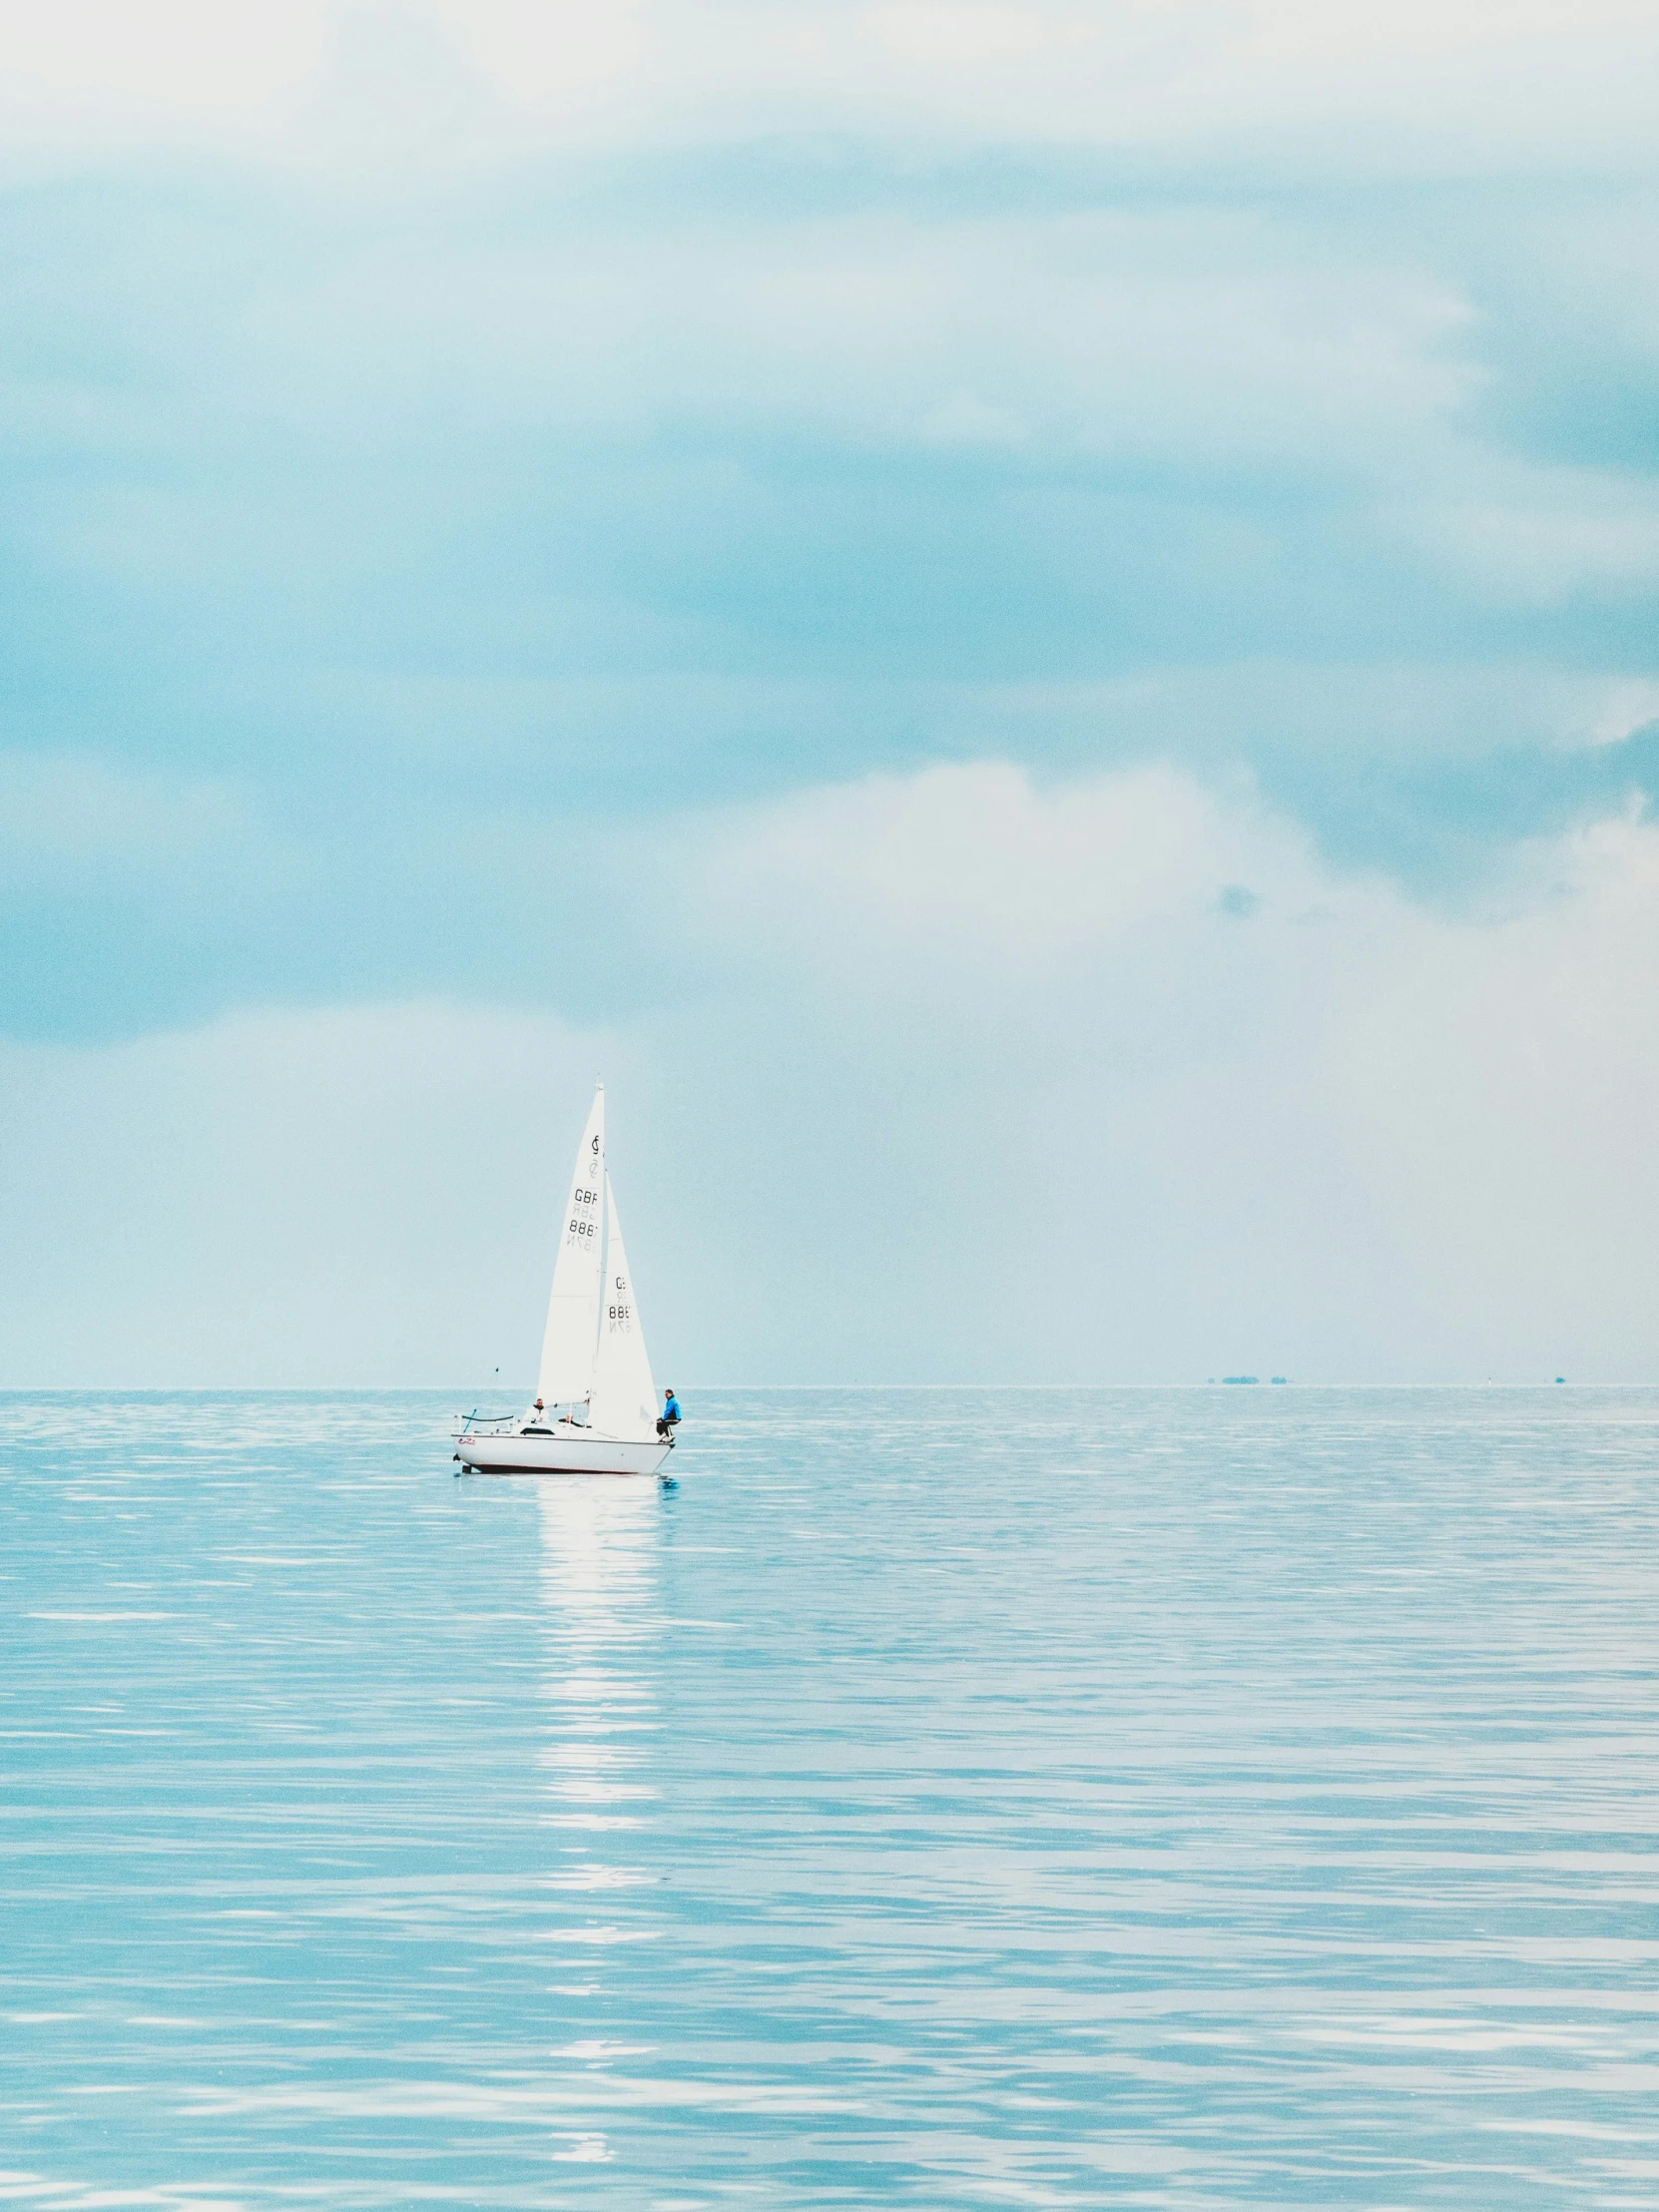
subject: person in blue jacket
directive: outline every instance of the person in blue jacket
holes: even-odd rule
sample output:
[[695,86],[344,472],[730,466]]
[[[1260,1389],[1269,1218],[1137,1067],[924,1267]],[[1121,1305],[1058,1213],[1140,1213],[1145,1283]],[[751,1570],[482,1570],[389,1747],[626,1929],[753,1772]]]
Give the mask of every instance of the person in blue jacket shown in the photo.
[[657,1419],[657,1435],[673,1443],[673,1429],[681,1420],[681,1410],[676,1394],[671,1387],[665,1390],[665,1402],[662,1416]]

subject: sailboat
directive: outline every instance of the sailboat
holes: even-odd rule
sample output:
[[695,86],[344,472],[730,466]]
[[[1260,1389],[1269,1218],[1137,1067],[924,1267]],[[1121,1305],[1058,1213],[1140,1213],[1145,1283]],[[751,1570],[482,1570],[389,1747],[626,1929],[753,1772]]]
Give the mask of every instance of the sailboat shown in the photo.
[[656,1433],[657,1398],[606,1161],[604,1087],[597,1090],[577,1156],[558,1247],[540,1364],[536,1404],[524,1415],[481,1420],[475,1413],[456,1417],[455,1456],[465,1468],[491,1472],[553,1472],[651,1475],[659,1471],[673,1445]]

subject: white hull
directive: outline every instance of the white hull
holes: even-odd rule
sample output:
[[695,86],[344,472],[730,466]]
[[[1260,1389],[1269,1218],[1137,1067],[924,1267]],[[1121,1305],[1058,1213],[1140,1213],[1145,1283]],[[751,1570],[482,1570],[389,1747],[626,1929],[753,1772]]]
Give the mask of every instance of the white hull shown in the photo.
[[603,1437],[575,1424],[560,1423],[553,1433],[525,1433],[509,1429],[455,1429],[456,1458],[470,1471],[505,1473],[545,1473],[654,1475],[661,1469],[672,1447],[659,1439],[631,1440]]

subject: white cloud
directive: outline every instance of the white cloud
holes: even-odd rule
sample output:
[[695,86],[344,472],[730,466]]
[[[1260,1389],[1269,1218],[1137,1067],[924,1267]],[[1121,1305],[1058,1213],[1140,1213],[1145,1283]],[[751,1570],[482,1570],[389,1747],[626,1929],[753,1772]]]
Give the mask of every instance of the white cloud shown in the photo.
[[1649,725],[1659,721],[1659,683],[1650,679],[1614,679],[1597,688],[1587,734],[1591,743],[1599,745],[1618,744]]
[[1488,0],[1366,11],[1313,6],[1306,0],[1191,0],[1177,7],[1045,0],[1014,8],[1001,0],[824,0],[803,6],[638,4],[595,18],[569,7],[531,10],[519,0],[442,0],[432,15],[523,133],[558,144],[702,140],[795,129],[862,132],[939,142],[1020,139],[1134,147],[1199,144],[1270,132],[1299,135],[1331,156],[1351,155],[1369,130],[1415,142],[1418,161],[1462,160],[1575,146],[1599,157],[1646,148],[1648,104],[1632,78],[1659,45],[1651,12],[1622,0],[1602,0],[1567,17],[1556,7],[1513,8]]
[[1597,164],[1646,157],[1651,124],[1648,84],[1659,36],[1651,9],[1611,0],[1571,10],[1473,0],[1366,11],[1283,0],[1190,0],[1178,7],[972,0],[822,1],[791,8],[637,0],[598,11],[563,0],[444,0],[365,7],[356,0],[299,0],[280,10],[161,0],[139,12],[100,0],[71,0],[45,11],[8,0],[1,19],[8,59],[0,115],[10,166],[108,158],[136,151],[204,150],[371,176],[389,167],[427,177],[534,154],[744,139],[786,131],[870,133],[912,145],[1028,140],[1138,148],[1223,146],[1272,137],[1348,166],[1450,168],[1577,157]]
[[1505,461],[1490,465],[1466,454],[1451,481],[1450,496],[1437,499],[1431,492],[1400,518],[1401,533],[1429,552],[1438,567],[1460,572],[1494,603],[1543,609],[1561,605],[1575,595],[1653,586],[1659,579],[1659,489],[1639,475]]
[[834,437],[855,446],[979,445],[1072,459],[1162,460],[1188,473],[1213,465],[1325,464],[1342,484],[1398,480],[1402,449],[1427,440],[1427,458],[1405,464],[1438,487],[1448,464],[1447,417],[1474,388],[1478,371],[1456,356],[1468,310],[1444,284],[1375,252],[1357,271],[1348,248],[1294,226],[1280,236],[1237,214],[1145,212],[917,222],[859,214],[779,224],[743,219],[617,227],[600,219],[535,239],[435,238],[422,229],[352,238],[320,258],[299,289],[263,296],[233,343],[260,406],[302,415],[360,393],[366,438],[384,435],[388,402],[444,405],[504,428],[606,436],[666,425],[742,424],[746,432]]
[[108,160],[139,152],[208,151],[271,158],[291,138],[331,63],[334,29],[341,12],[326,0],[294,0],[280,8],[218,5],[215,0],[155,0],[139,9],[117,0],[67,0],[48,9],[6,0],[0,19],[6,66],[0,77],[0,139],[8,172]]
[[753,945],[767,958],[925,963],[931,979],[941,967],[979,983],[998,973],[1023,980],[1098,960],[1136,932],[1206,927],[1224,889],[1244,879],[1270,880],[1280,901],[1300,916],[1323,891],[1301,835],[1238,793],[1226,801],[1178,772],[1156,767],[1039,792],[1018,769],[990,762],[867,781],[734,814],[714,831],[695,891],[704,918],[718,916],[729,943]]

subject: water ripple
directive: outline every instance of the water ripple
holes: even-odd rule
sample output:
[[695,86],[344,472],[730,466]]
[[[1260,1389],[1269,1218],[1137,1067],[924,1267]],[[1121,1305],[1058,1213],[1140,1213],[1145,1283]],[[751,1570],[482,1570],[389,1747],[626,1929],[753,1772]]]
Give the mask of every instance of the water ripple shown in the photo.
[[1644,2207],[1659,2201],[1658,1392],[1295,1391],[716,1392],[691,1402],[680,1485],[454,1479],[442,1433],[447,1401],[410,1395],[8,1397],[2,1480],[0,1748],[9,1879],[0,1913],[0,2201],[83,2207],[704,2206],[1316,2206]]

